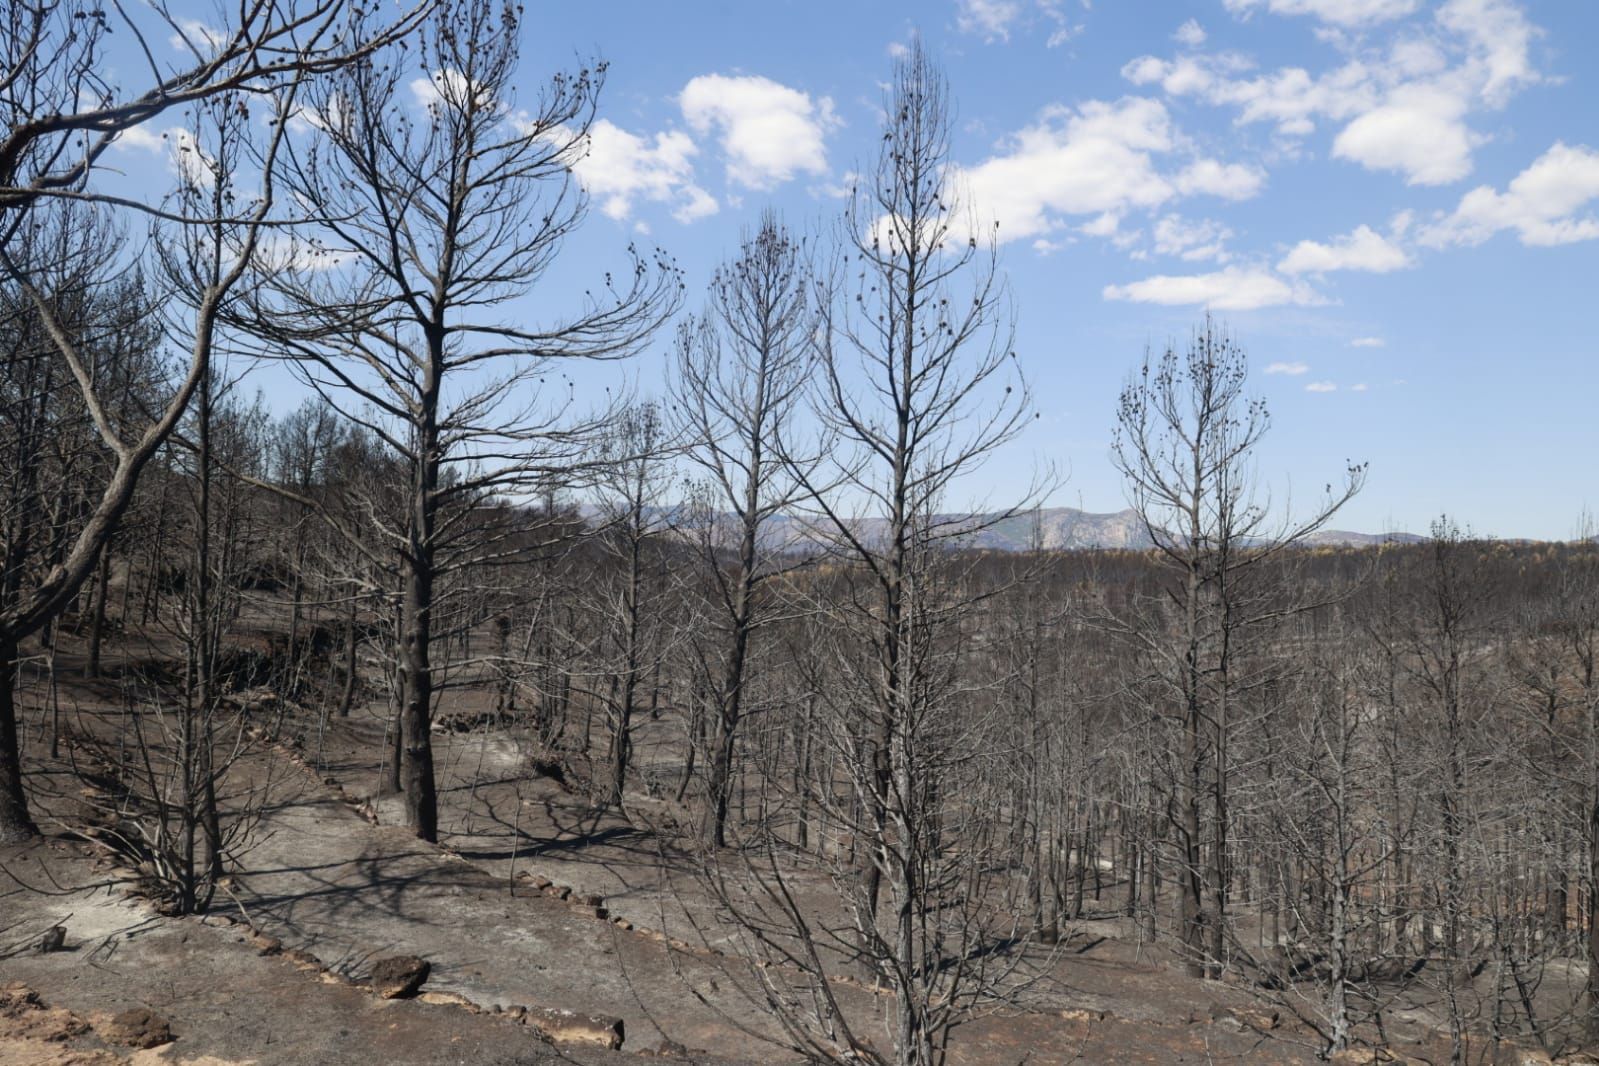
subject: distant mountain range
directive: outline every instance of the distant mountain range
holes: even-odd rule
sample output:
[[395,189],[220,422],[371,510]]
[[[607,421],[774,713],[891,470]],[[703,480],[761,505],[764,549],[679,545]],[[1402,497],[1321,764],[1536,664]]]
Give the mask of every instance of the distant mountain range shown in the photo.
[[[1130,508],[1110,513],[1094,513],[1064,506],[1010,514],[951,514],[938,516],[938,522],[957,534],[952,546],[982,550],[1020,552],[1037,546],[1050,551],[1105,549],[1146,550],[1154,545],[1137,512]],[[777,515],[765,524],[762,540],[765,550],[804,550],[815,546],[822,539],[807,519],[791,515]],[[1410,533],[1398,532],[1377,534],[1323,529],[1305,539],[1305,545],[1323,547],[1364,547],[1387,543],[1416,543],[1426,538]],[[861,518],[852,523],[856,534],[867,542],[880,541],[886,534],[886,524],[883,519]],[[673,508],[653,509],[652,514],[665,525],[682,524],[676,521],[681,512]],[[598,517],[601,509],[587,505],[580,509],[590,521]],[[731,536],[721,537],[731,546]]]
[[1405,532],[1394,532],[1375,534],[1336,530],[1322,530],[1305,538],[1305,543],[1312,546],[1364,547],[1382,544],[1411,544],[1423,542],[1429,538],[1421,535]]

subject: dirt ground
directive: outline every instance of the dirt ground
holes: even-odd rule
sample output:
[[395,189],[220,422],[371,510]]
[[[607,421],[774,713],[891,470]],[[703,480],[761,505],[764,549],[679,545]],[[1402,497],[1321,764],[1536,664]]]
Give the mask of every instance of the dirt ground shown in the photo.
[[[80,817],[81,785],[63,761],[49,759],[41,700],[25,725],[30,786],[50,839],[0,853],[0,984],[19,983],[0,1004],[0,1064],[163,1062],[215,1066],[249,1063],[616,1063],[659,1053],[698,1063],[786,1062],[794,1057],[761,1039],[779,1032],[762,1005],[747,995],[750,961],[693,884],[688,852],[656,828],[662,820],[603,811],[551,779],[532,775],[518,736],[492,728],[437,735],[441,844],[425,845],[403,828],[397,804],[378,795],[384,725],[376,706],[326,726],[291,718],[274,737],[260,739],[230,773],[230,793],[266,795],[242,865],[210,918],[166,919],[128,890],[127,875],[62,831]],[[1110,919],[1077,923],[1067,943],[1037,961],[1041,977],[1022,1009],[998,1011],[957,1030],[950,1053],[956,1064],[1316,1062],[1316,1038],[1291,1018],[1260,1007],[1245,988],[1184,978],[1160,946],[1142,943],[1130,922]],[[620,1052],[546,1043],[538,1026],[517,1019],[563,1012],[621,1021],[625,1036]],[[432,963],[424,1000],[380,1000],[361,987],[374,958],[397,954],[418,955]],[[63,655],[60,675],[72,729],[109,728],[110,683],[76,680],[72,656]],[[145,1051],[106,1039],[109,1017],[140,1006],[168,1020],[174,1041]],[[1416,1062],[1443,1062],[1421,1025],[1400,1025],[1388,1039]],[[866,988],[842,984],[836,991],[867,1033],[886,1002]],[[114,672],[166,652],[142,644],[107,655]],[[26,946],[55,924],[68,931],[64,950],[39,955]],[[829,906],[827,882],[813,877],[800,888],[815,907]],[[664,802],[641,794],[629,798],[636,812]]]
[[[0,1010],[0,1063],[62,1066],[122,1062],[226,1066],[260,1063],[306,1066],[341,1063],[504,1064],[580,1063],[598,1065],[636,1060],[618,1053],[551,1048],[529,1029],[507,1018],[411,1000],[383,1000],[350,983],[325,980],[280,954],[263,954],[240,926],[214,926],[197,919],[159,918],[142,902],[107,884],[107,871],[69,843],[51,842],[6,851],[0,861],[7,875],[0,901],[8,942],[59,923],[68,930],[64,949],[46,954],[22,953],[0,961],[0,985],[16,981],[36,993],[44,1008],[73,1015],[88,1028],[65,1024],[37,1025],[37,1011]],[[109,1016],[143,1006],[166,1018],[175,1040],[160,1048],[140,1052],[99,1036]]]

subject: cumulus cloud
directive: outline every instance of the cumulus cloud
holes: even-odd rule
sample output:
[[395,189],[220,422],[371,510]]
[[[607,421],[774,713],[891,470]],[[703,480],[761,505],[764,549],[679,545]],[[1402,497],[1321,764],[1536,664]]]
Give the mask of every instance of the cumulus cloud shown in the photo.
[[1174,196],[1174,185],[1158,172],[1153,156],[1173,149],[1173,132],[1166,108],[1156,100],[1130,98],[1114,103],[1092,101],[1075,110],[1052,108],[1039,121],[1011,137],[1005,152],[957,175],[980,223],[998,220],[1001,241],[1044,235],[1059,226],[1058,215],[1116,216],[1133,207],[1152,208]]
[[1356,337],[1349,342],[1351,347],[1362,348],[1381,348],[1386,346],[1386,342],[1384,338],[1373,336]]
[[1173,36],[1177,42],[1191,48],[1197,48],[1204,44],[1207,38],[1206,32],[1196,19],[1191,18],[1180,26]]
[[138,125],[125,130],[118,134],[114,144],[118,149],[145,151],[166,156],[171,170],[181,181],[198,188],[210,188],[213,182],[214,159],[202,149],[191,130],[176,126],[157,131],[145,125]]
[[1263,7],[1276,15],[1308,15],[1340,27],[1353,27],[1389,21],[1411,14],[1419,7],[1419,0],[1225,0],[1225,7],[1233,13],[1246,15]]
[[1197,275],[1160,275],[1123,285],[1107,285],[1102,292],[1105,299],[1173,306],[1196,305],[1214,309],[1243,311],[1283,305],[1315,305],[1323,301],[1307,284],[1286,280],[1264,269],[1231,266],[1219,271]]
[[1016,0],[958,0],[957,25],[961,31],[981,36],[989,42],[1008,40],[1012,28],[1022,14],[1022,5]]
[[1531,42],[1540,32],[1528,21],[1520,8],[1506,0],[1450,0],[1439,9],[1436,17],[1439,24],[1468,42],[1472,53],[1472,62],[1482,75],[1481,92],[1490,105],[1501,106],[1516,89],[1539,82],[1541,77],[1531,64]]
[[174,129],[167,131],[172,150],[171,160],[174,169],[185,183],[199,189],[210,189],[215,181],[217,162],[198,142],[191,131],[186,129]]
[[336,269],[355,258],[355,254],[347,249],[330,248],[316,241],[302,239],[290,232],[269,232],[258,236],[254,261],[264,270],[289,270],[305,272],[323,272]]
[[168,146],[167,136],[176,131],[176,127],[165,131],[155,131],[148,126],[140,124],[123,130],[117,134],[114,144],[119,149],[134,149],[157,152],[165,151]]
[[425,108],[433,108],[443,99],[464,104],[470,99],[480,108],[491,104],[487,88],[470,80],[463,72],[453,69],[441,69],[409,81],[409,88],[417,104]]
[[1473,152],[1485,139],[1469,126],[1474,112],[1503,107],[1517,91],[1542,79],[1532,60],[1532,45],[1540,33],[1514,0],[1447,0],[1428,18],[1410,18],[1402,32],[1379,36],[1352,32],[1422,11],[1416,0],[1228,0],[1229,8],[1244,15],[1260,9],[1283,15],[1312,15],[1327,24],[1318,33],[1345,53],[1343,63],[1317,74],[1298,66],[1258,72],[1250,58],[1229,52],[1184,54],[1168,59],[1145,55],[1124,65],[1122,75],[1137,85],[1157,85],[1170,96],[1192,96],[1235,111],[1237,123],[1272,123],[1280,137],[1292,140],[1312,134],[1320,122],[1339,124],[1332,154],[1369,169],[1396,172],[1413,185],[1438,185],[1460,180],[1471,172]]
[[1420,241],[1430,247],[1481,244],[1500,232],[1513,231],[1524,246],[1549,246],[1599,238],[1599,220],[1589,207],[1599,198],[1599,151],[1585,146],[1569,146],[1559,141],[1507,184],[1503,193],[1485,184],[1466,193],[1454,211],[1420,230]]
[[169,36],[168,43],[174,49],[202,56],[210,56],[219,50],[229,39],[228,35],[196,19],[179,19],[175,32]]
[[1176,215],[1166,215],[1156,223],[1153,233],[1156,252],[1163,255],[1175,256],[1187,261],[1215,260],[1224,263],[1229,257],[1225,248],[1225,241],[1232,236],[1232,231],[1212,220],[1189,221]]
[[1204,194],[1235,201],[1250,199],[1260,192],[1266,182],[1266,174],[1261,168],[1240,164],[1223,164],[1215,159],[1198,159],[1188,166],[1177,176],[1176,183],[1179,190],[1186,195]]
[[1265,367],[1264,373],[1270,375],[1277,375],[1300,376],[1308,372],[1310,368],[1306,363],[1297,362],[1274,362]]
[[1329,393],[1337,391],[1338,386],[1334,383],[1330,381],[1317,381],[1309,383],[1305,386],[1305,391],[1313,393]]
[[1343,129],[1334,141],[1333,156],[1357,162],[1369,169],[1398,171],[1410,185],[1438,185],[1452,183],[1468,175],[1472,167],[1472,150],[1481,139],[1473,135],[1464,122],[1468,101],[1458,93],[1436,84],[1413,84],[1397,87],[1382,104],[1358,116]]
[[1214,105],[1235,108],[1239,124],[1272,123],[1283,136],[1302,136],[1314,131],[1317,118],[1341,119],[1351,117],[1376,104],[1380,97],[1369,70],[1362,64],[1348,64],[1316,77],[1303,68],[1291,67],[1267,73],[1253,73],[1254,62],[1233,52],[1181,56],[1170,60],[1148,55],[1135,58],[1122,67],[1122,76],[1136,85],[1157,85],[1170,96],[1196,96]]
[[1305,240],[1299,242],[1278,264],[1278,271],[1290,275],[1339,271],[1362,271],[1376,273],[1386,273],[1413,265],[1410,257],[1398,244],[1367,226],[1362,224],[1349,234],[1337,237],[1327,243]]
[[1128,97],[1114,102],[1090,101],[1077,108],[1052,107],[1038,121],[1008,138],[998,155],[956,173],[957,182],[972,209],[980,231],[997,220],[1000,241],[1040,237],[1068,225],[1066,216],[1093,216],[1081,232],[1107,237],[1117,233],[1121,218],[1132,210],[1153,210],[1180,196],[1209,195],[1235,200],[1255,194],[1264,183],[1264,174],[1255,168],[1200,159],[1173,173],[1162,168],[1162,158],[1176,153],[1183,143],[1162,102],[1144,97]]
[[[825,135],[837,122],[830,99],[820,99],[762,77],[706,75],[690,80],[677,99],[685,121],[694,133],[715,138],[724,158],[729,182],[743,187],[764,190],[802,174],[827,177]],[[718,212],[719,202],[699,184],[696,168],[701,146],[688,131],[672,129],[645,136],[625,129],[605,118],[593,123],[573,171],[604,213],[618,222],[630,219],[640,202],[666,205],[677,220],[686,223]],[[436,77],[412,83],[418,100],[424,102],[455,86]]]
[[956,0],[956,25],[961,32],[981,37],[987,43],[1009,42],[1013,30],[1032,25],[1040,21],[1053,27],[1046,40],[1046,47],[1054,48],[1068,40],[1076,31],[1070,24],[1061,8],[1061,0]]
[[838,124],[830,98],[813,99],[809,94],[760,76],[703,75],[690,80],[678,98],[685,119],[698,134],[716,134],[727,160],[727,175],[733,183],[754,189],[767,190],[801,173],[824,175],[828,169],[825,142],[826,133]]
[[680,222],[688,222],[717,212],[718,202],[694,182],[693,159],[698,150],[690,137],[681,131],[660,132],[650,140],[630,132],[603,118],[594,123],[587,136],[586,151],[572,169],[586,189],[600,204],[602,213],[619,222],[629,218],[638,200],[667,204]]

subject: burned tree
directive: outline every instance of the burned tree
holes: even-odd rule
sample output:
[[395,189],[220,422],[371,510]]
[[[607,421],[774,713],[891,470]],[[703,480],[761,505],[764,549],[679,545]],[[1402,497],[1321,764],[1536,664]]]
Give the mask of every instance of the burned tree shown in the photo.
[[[533,492],[580,464],[604,414],[573,415],[578,399],[549,382],[566,361],[622,358],[636,351],[675,306],[679,285],[670,263],[633,256],[627,275],[595,292],[573,318],[540,327],[507,324],[494,310],[536,289],[554,267],[562,244],[583,219],[585,202],[569,171],[581,155],[604,75],[603,65],[555,75],[529,108],[512,108],[520,36],[518,12],[486,0],[470,0],[441,7],[423,29],[417,65],[363,58],[317,87],[304,113],[317,134],[295,150],[285,181],[316,222],[315,234],[296,248],[295,271],[274,287],[251,328],[291,353],[304,381],[398,455],[410,473],[404,520],[381,531],[401,559],[404,788],[409,823],[427,841],[438,835],[429,721],[436,693],[435,634],[443,580],[495,555],[495,548],[472,538],[467,516],[496,495]],[[430,88],[425,104],[412,106],[411,80],[420,76]]]
[[604,710],[608,745],[603,778],[596,783],[606,804],[621,807],[632,757],[635,718],[645,694],[653,690],[665,652],[663,543],[672,525],[661,500],[669,477],[666,430],[659,407],[647,401],[620,412],[601,447],[603,467],[598,476],[600,529],[596,537],[606,577],[590,599],[596,611],[596,666],[604,688],[593,695]]
[[[996,947],[1017,925],[994,895],[989,852],[991,807],[974,798],[997,756],[988,706],[997,680],[971,652],[978,597],[950,548],[978,530],[970,521],[941,514],[947,498],[1027,422],[1027,398],[1011,349],[1011,324],[991,238],[976,234],[952,184],[949,162],[950,115],[944,79],[919,44],[896,67],[879,161],[862,180],[846,216],[838,281],[824,294],[812,411],[831,439],[826,462],[812,467],[784,455],[804,490],[809,533],[829,547],[823,575],[795,592],[816,618],[797,666],[817,704],[812,722],[833,770],[804,783],[805,800],[832,828],[822,846],[846,915],[843,923],[799,907],[773,838],[762,839],[762,858],[714,866],[713,891],[765,954],[784,963],[755,973],[794,1047],[822,1061],[888,1061],[919,1066],[943,1061],[950,1029],[1003,989],[1014,960]],[[883,1022],[892,1055],[876,1052],[829,992],[828,978],[855,965],[893,994]]]
[[1241,348],[1207,317],[1183,355],[1170,346],[1158,360],[1149,359],[1121,394],[1113,458],[1127,480],[1129,495],[1165,573],[1159,593],[1110,623],[1153,657],[1154,684],[1161,693],[1151,710],[1176,725],[1178,753],[1169,806],[1181,905],[1181,924],[1190,975],[1219,977],[1227,957],[1231,811],[1229,791],[1234,771],[1229,746],[1239,725],[1241,684],[1255,679],[1244,656],[1246,641],[1259,639],[1276,621],[1308,607],[1275,581],[1268,564],[1321,528],[1362,487],[1364,466],[1350,465],[1341,487],[1328,486],[1326,496],[1307,518],[1276,517],[1253,481],[1252,454],[1270,425],[1265,403],[1246,394],[1247,360]]
[[707,789],[706,836],[714,846],[724,844],[740,723],[752,701],[752,643],[763,623],[762,585],[790,564],[784,557],[796,547],[770,537],[771,521],[799,497],[799,487],[778,449],[786,442],[791,453],[798,447],[789,429],[813,363],[813,337],[818,319],[803,245],[768,212],[756,233],[746,238],[738,256],[714,274],[705,312],[680,329],[673,389],[689,457],[705,477],[706,508],[698,545],[709,577],[713,632],[695,642],[696,658],[713,706]]

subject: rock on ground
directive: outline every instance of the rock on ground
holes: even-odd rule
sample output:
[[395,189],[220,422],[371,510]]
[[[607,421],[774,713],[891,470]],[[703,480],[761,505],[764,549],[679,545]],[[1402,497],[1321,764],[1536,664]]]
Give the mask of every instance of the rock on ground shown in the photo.
[[426,960],[410,955],[382,957],[372,964],[370,978],[371,989],[383,999],[407,998],[416,994],[431,972],[431,966]]
[[135,1007],[115,1014],[95,1024],[95,1030],[106,1042],[142,1049],[155,1047],[173,1041],[173,1036],[167,1019],[145,1007]]

